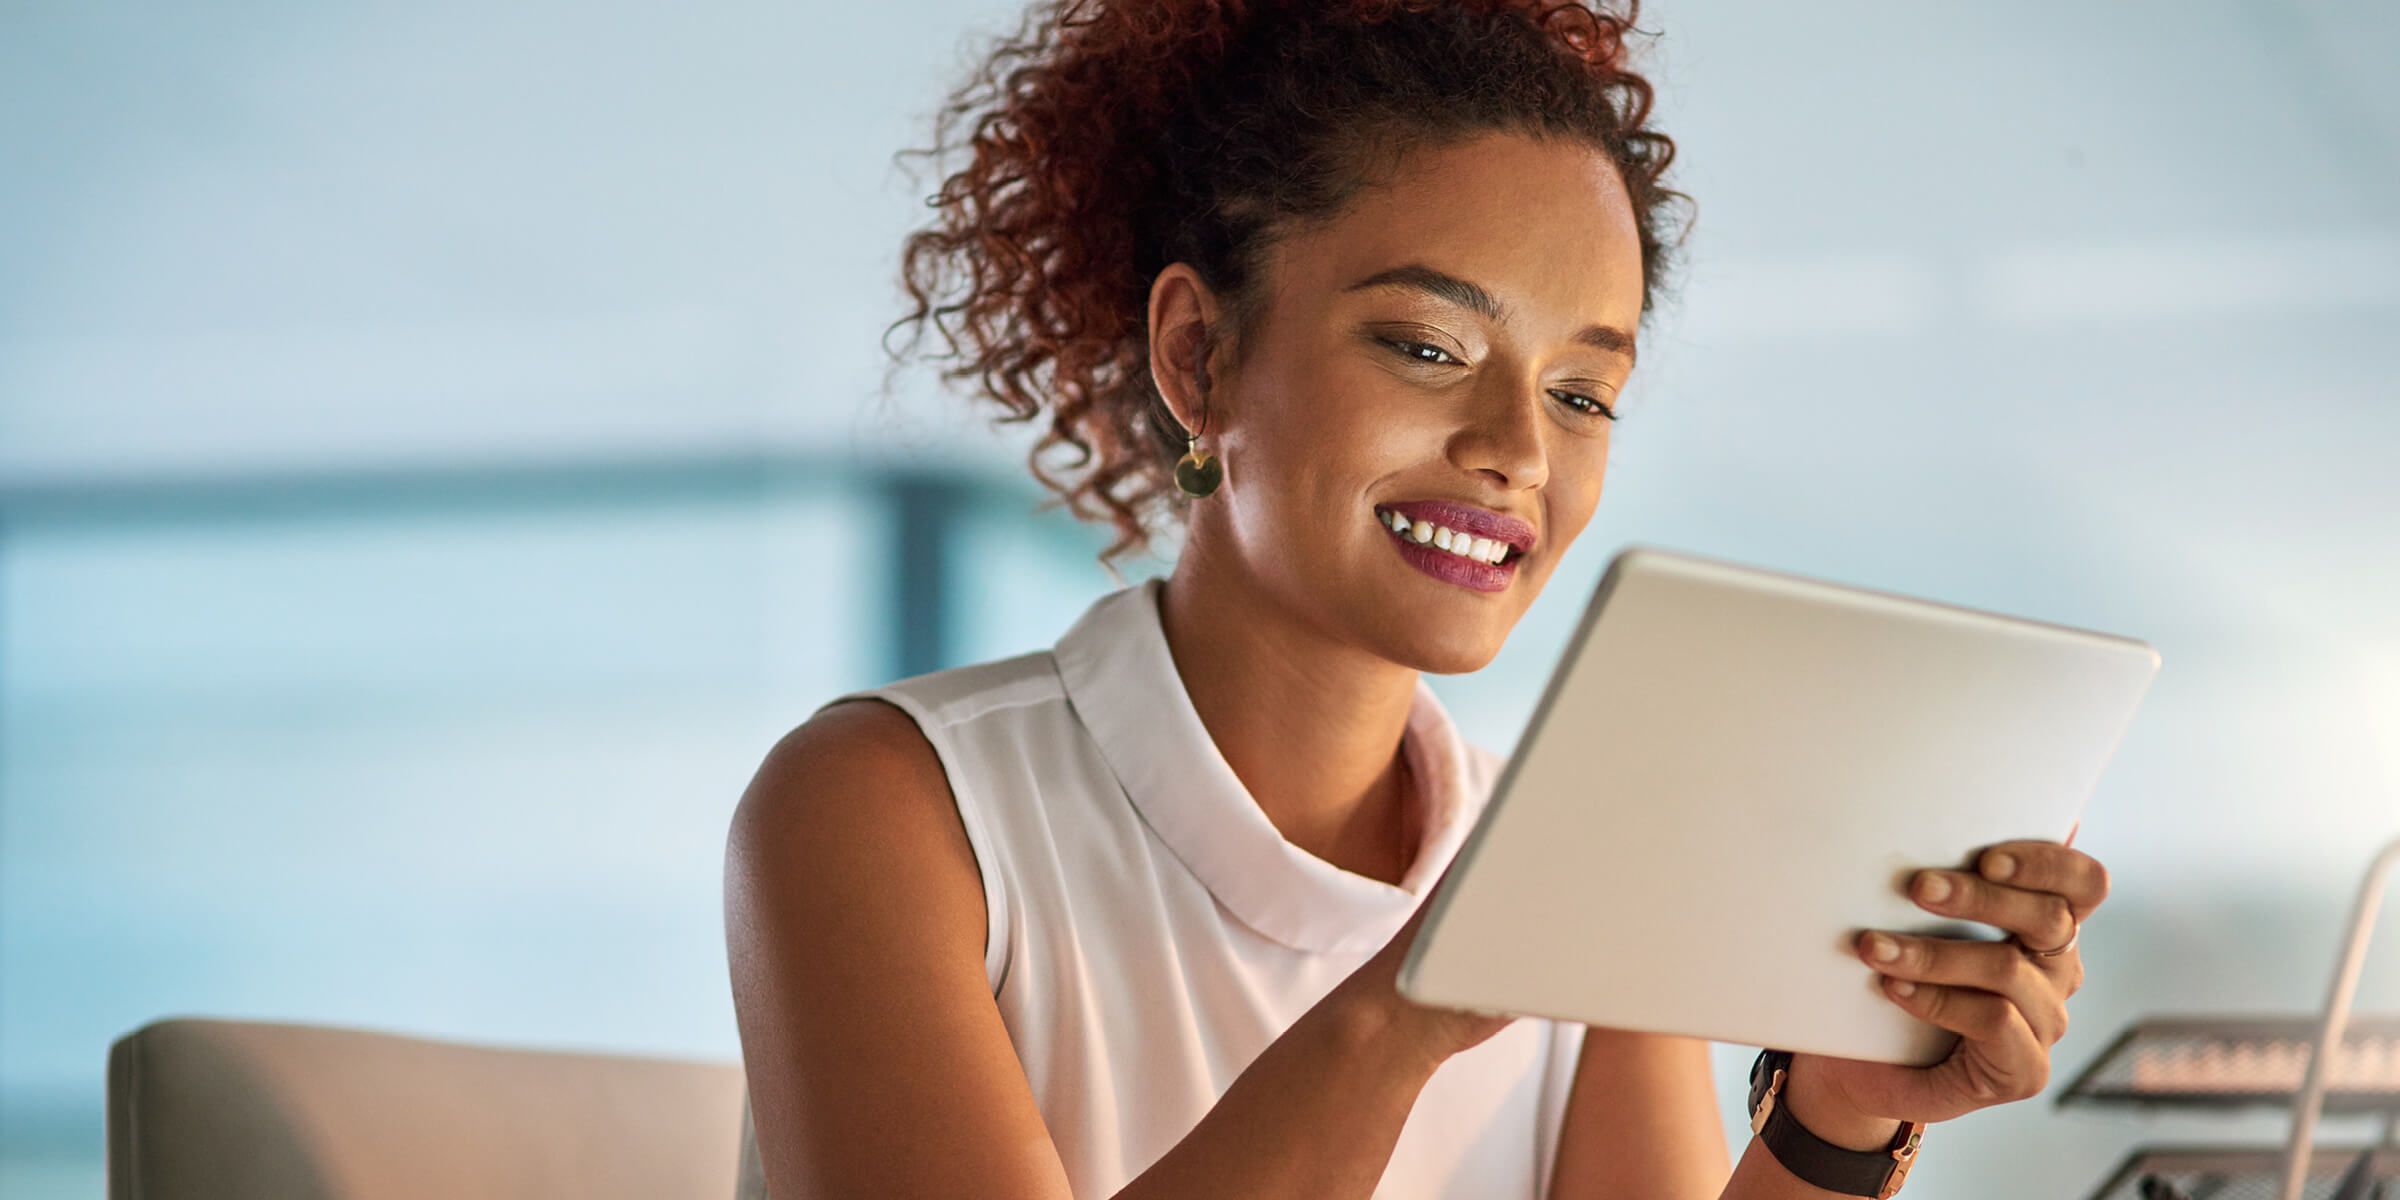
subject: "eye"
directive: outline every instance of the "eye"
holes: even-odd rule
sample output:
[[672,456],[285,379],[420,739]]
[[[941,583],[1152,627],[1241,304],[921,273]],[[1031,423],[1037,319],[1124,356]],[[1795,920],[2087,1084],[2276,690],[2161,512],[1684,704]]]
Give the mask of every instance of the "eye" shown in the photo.
[[[1441,348],[1428,343],[1403,339],[1377,338],[1378,341],[1405,357],[1430,365],[1463,365]],[[1612,422],[1618,419],[1613,407],[1594,397],[1572,392],[1553,391],[1552,395],[1560,397],[1581,413],[1601,417]],[[1439,358],[1429,358],[1417,351],[1429,352]]]
[[1603,417],[1612,422],[1617,419],[1613,407],[1595,398],[1577,393],[1554,391],[1552,394],[1566,400],[1577,407],[1579,411]]
[[[1389,338],[1378,338],[1381,342],[1403,356],[1433,365],[1462,365],[1446,351],[1429,343]],[[1427,358],[1414,352],[1420,350],[1439,355],[1440,359]]]

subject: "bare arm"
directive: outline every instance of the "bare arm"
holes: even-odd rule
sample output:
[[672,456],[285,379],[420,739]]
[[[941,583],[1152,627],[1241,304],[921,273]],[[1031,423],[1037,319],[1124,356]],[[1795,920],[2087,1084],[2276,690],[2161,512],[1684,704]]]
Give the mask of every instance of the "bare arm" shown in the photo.
[[1587,1026],[1559,1137],[1559,1151],[1549,1193],[1551,1200],[1616,1200],[1621,1197],[1654,1197],[1658,1200],[1712,1200],[1722,1194],[1731,1171],[1707,1040]]
[[[1749,1138],[1738,1166],[1729,1169],[1707,1040],[1588,1027],[1562,1125],[1559,1154],[1550,1192],[1551,1200],[1612,1200],[1633,1196],[1680,1200],[1817,1200],[1841,1195],[1811,1186],[1788,1172],[1757,1137]],[[1874,1149],[1890,1143],[1899,1122],[1862,1117],[1821,1095],[1816,1077],[1796,1065],[1781,1102],[1814,1133],[1849,1149]]]
[[[777,1200],[859,1195],[1068,1200],[1069,1183],[993,999],[983,968],[985,919],[979,873],[937,757],[907,715],[883,703],[834,704],[775,745],[737,808],[727,846],[726,915],[735,1004],[761,1160]],[[1417,921],[1332,991],[1256,1058],[1188,1135],[1120,1193],[1121,1200],[1206,1196],[1368,1198],[1418,1094],[1443,1059],[1494,1034],[1508,1023],[1419,1008],[1399,998],[1390,983]]]
[[938,760],[904,712],[879,704],[834,706],[784,737],[771,751],[734,812],[726,868],[726,925],[736,1014],[761,1161],[776,1200],[861,1196],[1066,1197],[1068,1186],[988,990],[983,965],[985,916],[978,869],[949,799]]
[[[1625,1195],[1654,1195],[1662,1200],[1823,1200],[1839,1194],[1813,1187],[1785,1169],[1762,1140],[1747,1139],[1739,1166],[1726,1165],[1726,1141],[1707,1040],[1585,1026],[1583,1055],[1574,1064],[1574,1082],[1558,1132],[1558,1167],[1550,1176],[1550,1200],[1614,1200]],[[1803,1060],[1783,1087],[1783,1104],[1819,1137],[1852,1150],[1880,1150],[1902,1123],[1859,1115],[1824,1096]]]

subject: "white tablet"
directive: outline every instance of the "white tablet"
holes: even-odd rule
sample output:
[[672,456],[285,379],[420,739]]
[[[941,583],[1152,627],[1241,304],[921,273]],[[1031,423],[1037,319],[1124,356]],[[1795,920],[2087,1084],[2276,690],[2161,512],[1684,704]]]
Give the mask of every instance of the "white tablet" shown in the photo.
[[2066,840],[2159,666],[2156,650],[2139,640],[1879,592],[1650,547],[1632,547],[1612,560],[1402,966],[1400,991],[1420,1002],[1921,1067],[1944,1059],[1959,1036],[1907,1013],[1877,990],[1874,970],[1850,949],[1863,928],[1998,939],[1996,927],[1942,918],[1916,905],[1903,889],[1920,867],[1969,868],[1978,849],[2006,839]]

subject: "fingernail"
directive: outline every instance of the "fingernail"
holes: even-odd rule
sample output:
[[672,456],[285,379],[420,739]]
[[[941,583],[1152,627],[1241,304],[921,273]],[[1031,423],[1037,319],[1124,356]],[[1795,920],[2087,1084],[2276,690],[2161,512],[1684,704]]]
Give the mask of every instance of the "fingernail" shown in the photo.
[[1891,986],[1894,993],[1904,997],[1913,995],[1916,990],[1916,983],[1905,979],[1894,979]]
[[1985,861],[1985,873],[1987,877],[1996,881],[2005,880],[2012,875],[2016,864],[2010,854],[2002,852],[1989,855]]
[[1898,946],[1888,937],[1879,933],[1869,934],[1867,940],[1867,950],[1873,958],[1883,961],[1890,961],[1897,958],[1899,951]]
[[1924,881],[1921,885],[1921,895],[1926,901],[1937,902],[1945,901],[1951,894],[1952,886],[1947,877],[1939,873],[1929,873],[1924,877]]

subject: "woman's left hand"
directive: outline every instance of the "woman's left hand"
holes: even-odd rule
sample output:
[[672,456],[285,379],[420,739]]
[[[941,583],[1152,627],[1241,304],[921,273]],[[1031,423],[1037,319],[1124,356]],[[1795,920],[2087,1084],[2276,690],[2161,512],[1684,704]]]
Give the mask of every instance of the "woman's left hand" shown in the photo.
[[[2066,999],[2081,987],[2085,973],[2078,949],[2043,958],[2032,951],[2067,945],[2108,893],[2108,873],[2098,860],[2071,848],[2072,832],[2066,844],[2034,840],[1998,843],[1980,851],[1973,871],[1924,870],[1911,879],[1911,895],[1921,907],[1946,916],[1994,925],[2012,934],[2011,940],[1991,941],[1864,932],[1854,945],[1862,961],[1880,972],[1884,994],[1919,1018],[1962,1035],[1949,1058],[1921,1068],[1808,1054],[1795,1055],[1793,1074],[1813,1073],[1819,1094],[1861,1116],[1932,1123],[2039,1094],[2048,1082],[2050,1049],[2067,1031]],[[1887,961],[1875,956],[1879,938],[1898,948],[1897,958]],[[1912,995],[1897,990],[1913,983]]]

